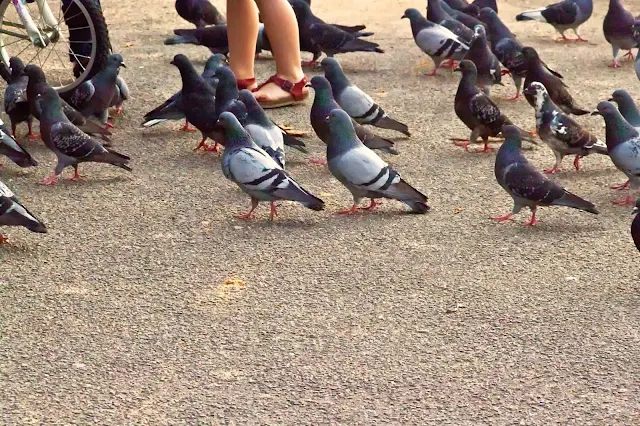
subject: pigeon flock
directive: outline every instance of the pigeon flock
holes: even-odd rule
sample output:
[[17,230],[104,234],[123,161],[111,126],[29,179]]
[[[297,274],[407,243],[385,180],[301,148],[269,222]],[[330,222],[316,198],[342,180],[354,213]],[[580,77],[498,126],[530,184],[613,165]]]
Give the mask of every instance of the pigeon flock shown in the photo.
[[[493,153],[492,144],[502,143],[495,156],[495,181],[514,199],[512,212],[492,219],[498,222],[507,221],[527,206],[533,215],[522,225],[536,225],[538,206],[565,206],[598,215],[595,204],[572,193],[544,175],[557,173],[565,156],[574,156],[573,166],[579,171],[582,159],[591,154],[607,155],[628,181],[611,188],[630,192],[616,204],[634,206],[634,214],[640,211],[637,192],[640,188],[640,112],[626,90],[612,90],[611,98],[588,110],[572,97],[562,75],[548,67],[534,48],[523,45],[499,17],[496,0],[428,0],[425,16],[418,9],[408,8],[401,18],[407,19],[416,46],[433,61],[434,69],[426,76],[436,76],[443,66],[460,73],[459,83],[451,104],[459,120],[469,128],[469,137],[455,141],[468,152]],[[250,197],[251,209],[239,218],[251,218],[260,202],[269,202],[271,220],[275,218],[279,201],[292,201],[317,212],[325,209],[325,202],[304,188],[304,177],[292,176],[286,168],[288,147],[308,154],[306,146],[290,129],[275,124],[249,90],[242,90],[227,63],[228,47],[226,19],[208,0],[176,0],[176,12],[196,28],[176,29],[165,45],[194,44],[208,48],[213,53],[200,73],[186,55],[177,53],[171,60],[182,80],[182,89],[143,116],[142,128],[184,119],[183,131],[198,131],[201,136],[195,150],[220,152],[222,174]],[[313,14],[310,0],[289,0],[298,21],[301,50],[313,56],[302,66],[319,67],[324,75],[315,75],[307,85],[315,94],[308,116],[315,134],[326,146],[326,158],[308,160],[323,165],[351,193],[354,203],[340,214],[376,209],[381,198],[400,201],[416,214],[430,211],[427,195],[407,182],[380,155],[402,155],[396,142],[377,134],[377,129],[386,129],[411,138],[410,128],[387,112],[351,80],[335,56],[356,52],[384,54],[384,50],[369,38],[375,34],[362,25],[350,26],[327,23]],[[70,92],[59,95],[48,83],[44,71],[32,63],[25,66],[18,56],[11,58],[10,67],[0,66],[0,74],[7,83],[4,105],[11,131],[0,121],[0,153],[21,168],[36,167],[38,163],[17,140],[17,125],[27,123],[27,139],[41,139],[46,147],[55,153],[58,161],[53,174],[40,183],[53,186],[65,168],[74,168],[73,180],[82,178],[77,167],[84,162],[106,163],[131,172],[130,158],[112,149],[114,126],[109,120],[109,108],[122,115],[123,105],[130,97],[129,90],[119,71],[125,64],[121,55],[112,54],[103,70]],[[516,20],[549,23],[561,35],[560,41],[586,42],[578,30],[593,14],[593,0],[567,0],[517,15]],[[612,67],[620,67],[617,57],[621,48],[633,59],[632,49],[640,48],[640,17],[635,18],[619,0],[610,0],[602,31],[613,52]],[[524,97],[531,106],[536,123],[535,131],[521,128],[502,111],[491,94],[492,85],[502,85],[507,74],[514,82],[517,90],[511,101]],[[46,232],[46,226],[24,207],[10,189],[0,181],[0,225],[25,227],[34,232]],[[522,150],[523,141],[537,145],[542,141],[555,155],[555,165],[541,172],[528,162]],[[607,128],[603,139],[583,129],[575,116],[601,115]],[[272,49],[262,24],[257,39],[256,55]],[[631,228],[633,239],[640,251],[640,215],[635,216]],[[33,132],[33,118],[39,121],[40,136]],[[577,39],[566,38],[566,30],[573,30]],[[369,199],[368,207],[359,207],[362,199]],[[640,60],[634,67],[640,79]],[[477,142],[484,147],[470,151]]]

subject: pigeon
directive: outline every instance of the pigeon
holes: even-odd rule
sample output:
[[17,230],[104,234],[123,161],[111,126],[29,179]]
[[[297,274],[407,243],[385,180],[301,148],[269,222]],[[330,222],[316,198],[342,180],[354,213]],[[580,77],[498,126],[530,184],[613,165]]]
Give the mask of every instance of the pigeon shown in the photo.
[[340,212],[342,214],[351,214],[356,212],[361,199],[366,197],[371,199],[370,205],[365,210],[371,210],[380,204],[375,199],[385,198],[398,200],[409,206],[416,213],[425,213],[431,209],[427,204],[427,197],[403,180],[398,172],[392,168],[375,153],[361,142],[356,134],[350,117],[344,110],[336,109],[331,112],[327,118],[331,134],[327,144],[327,160],[329,171],[337,179],[350,191],[353,197],[353,204],[351,208]]
[[226,18],[218,11],[216,7],[207,0],[176,0],[175,4],[175,8],[180,17],[193,24],[198,28],[204,27],[208,25],[217,25],[226,24]]
[[81,178],[78,172],[78,164],[84,162],[108,163],[128,171],[133,171],[128,165],[130,157],[105,148],[96,140],[92,138],[77,127],[64,115],[62,108],[61,99],[53,88],[48,87],[37,101],[40,105],[41,112],[40,127],[43,140],[46,146],[56,154],[58,162],[53,174],[40,183],[47,185],[55,184],[65,167],[71,166],[74,168],[74,175],[70,180],[77,180]]
[[17,165],[23,168],[36,166],[39,164],[32,157],[14,138],[9,132],[3,121],[0,118],[0,154],[7,157]]
[[471,44],[469,50],[462,59],[471,60],[476,66],[477,72],[477,83],[479,88],[488,96],[490,96],[492,84],[503,85],[501,78],[502,75],[500,62],[491,51],[486,38],[485,28],[481,25],[477,25],[474,29],[474,39]]
[[[636,74],[637,77],[640,81],[640,55],[636,54],[635,62],[634,63],[634,67]],[[636,34],[640,34],[640,24],[636,27],[634,24],[634,30]]]
[[[366,25],[356,25],[352,26],[335,24],[330,24],[342,30],[353,34],[357,33],[361,33],[359,36],[366,36],[373,35],[373,33],[362,33],[361,32],[366,29]],[[301,1],[305,3],[309,6],[311,6],[310,0],[288,0],[291,5],[296,1]],[[316,22],[321,23],[325,23],[320,18],[314,17],[316,18]]]
[[[162,104],[144,115],[145,120],[142,124],[143,127],[151,127],[169,120],[177,120],[184,119],[185,117],[181,104],[182,91],[178,91]],[[218,67],[227,66],[225,55],[220,54],[213,54],[207,61],[203,72],[201,76],[213,88],[214,92],[217,88],[218,80],[213,76]],[[189,122],[185,120],[185,125],[180,129],[183,131],[194,131],[189,126]]]
[[[26,65],[24,72],[29,78],[26,93],[27,99],[29,103],[31,115],[40,121],[40,107],[37,101],[37,95],[43,93],[50,87],[41,68],[34,64]],[[98,135],[107,142],[111,142],[108,136],[112,135],[108,128],[104,127],[93,121],[85,118],[82,113],[74,108],[61,98],[62,109],[69,120],[81,130],[89,134]]]
[[116,83],[118,76],[120,67],[126,67],[122,56],[118,54],[112,54],[108,59],[105,68],[100,71],[89,80],[85,81],[74,89],[69,95],[66,95],[67,101],[75,108],[81,112],[84,117],[89,118],[96,118],[102,124],[112,128],[112,125],[107,123],[108,117],[108,109],[116,92]]
[[626,121],[630,123],[635,128],[640,131],[640,112],[637,107],[630,94],[624,90],[620,89],[613,92],[612,97],[608,101],[617,103],[619,111]]
[[634,216],[631,226],[631,234],[635,245],[638,251],[640,251],[640,215],[637,214],[640,212],[640,199],[637,200],[634,208],[632,212]]
[[[592,113],[592,115],[601,115],[604,119],[606,126],[606,143],[610,157],[615,166],[627,176],[628,181],[624,184],[612,187],[614,189],[625,189],[629,187],[634,191],[640,188],[640,133],[629,123],[625,120],[615,106],[609,102],[600,102],[597,106],[597,110]],[[634,203],[634,201],[629,194],[626,198],[614,202],[619,205],[628,205]]]
[[28,76],[24,75],[24,71],[25,67],[23,62],[17,57],[12,57],[9,61],[11,70],[7,80],[8,84],[5,91],[4,100],[4,109],[10,118],[11,126],[11,134],[15,136],[16,128],[18,124],[26,121],[28,126],[28,135],[29,139],[37,139],[37,135],[34,135],[32,128],[33,118],[30,112],[29,102],[26,99],[26,92],[28,80]]
[[475,6],[470,6],[470,8],[476,9],[474,15],[469,14],[455,9],[451,7],[445,1],[440,3],[444,11],[449,14],[452,18],[462,23],[470,29],[474,30],[475,26],[480,25],[486,28],[486,24],[477,18],[479,11]]
[[247,111],[247,116],[244,127],[255,143],[272,157],[278,164],[281,168],[285,169],[285,155],[284,146],[286,145],[307,153],[304,143],[289,135],[268,118],[265,112],[255,98],[251,91],[245,89],[239,92],[239,100],[244,103]]
[[595,214],[599,214],[594,204],[573,194],[547,178],[529,163],[521,151],[522,140],[520,130],[512,125],[505,125],[502,131],[505,141],[498,151],[495,162],[495,176],[498,183],[513,199],[514,203],[512,212],[506,215],[492,218],[492,220],[499,222],[510,220],[512,216],[520,212],[523,207],[528,207],[532,213],[531,219],[522,225],[527,226],[534,226],[538,221],[536,214],[538,206],[565,206]]
[[555,155],[557,161],[551,169],[544,170],[545,173],[552,174],[560,170],[561,161],[565,155],[575,155],[574,164],[575,169],[580,170],[579,162],[582,157],[594,153],[608,155],[607,145],[595,136],[586,131],[573,119],[562,111],[551,99],[544,85],[539,82],[534,82],[525,88],[524,93],[534,99],[537,135],[551,148]]
[[[468,145],[476,143],[479,137],[483,139],[484,143],[484,149],[480,151],[474,151],[483,153],[493,151],[489,146],[489,137],[494,137],[499,135],[503,129],[503,125],[510,125],[514,124],[503,114],[495,103],[477,87],[477,72],[475,64],[468,60],[462,60],[457,70],[463,73],[455,96],[454,105],[454,110],[459,119],[472,131],[468,141],[463,142],[460,146],[463,146],[468,152]],[[525,130],[519,129],[522,135],[530,139]]]
[[[212,54],[222,54],[228,57],[229,51],[228,34],[226,25],[217,25],[208,27],[193,29],[174,29],[174,36],[169,38],[164,41],[164,45],[190,44],[207,47]],[[260,23],[256,45],[256,55],[263,51],[271,51],[271,47],[267,36],[264,29],[264,25]]]
[[[580,108],[575,105],[572,97],[569,93],[566,86],[562,80],[548,71],[542,64],[537,52],[531,47],[524,47],[522,50],[523,59],[527,70],[524,84],[527,88],[532,82],[538,82],[542,83],[548,92],[552,101],[567,114],[582,115],[589,114],[589,111]],[[535,108],[534,98],[526,95],[525,97],[530,105]]]
[[[46,226],[23,206],[19,200],[15,195],[4,183],[0,181],[0,226],[22,226],[33,232],[40,233],[47,233]],[[0,244],[5,243],[8,239],[0,233]]]
[[[552,25],[561,35],[563,41],[570,41],[585,42],[589,41],[580,36],[578,29],[583,24],[591,17],[593,10],[593,0],[564,0],[541,8],[524,11],[516,16],[516,21],[536,21]],[[569,39],[565,36],[565,32],[571,28],[577,37],[576,39]]]
[[244,219],[250,218],[260,201],[270,201],[270,217],[272,221],[277,214],[275,201],[282,200],[295,201],[314,211],[320,211],[324,209],[324,202],[303,188],[268,154],[254,143],[249,134],[234,115],[229,112],[222,112],[219,118],[220,125],[224,130],[225,148],[222,158],[222,168],[224,176],[238,185],[240,189],[251,197],[252,206],[249,212],[238,217]]
[[418,47],[434,61],[435,66],[433,71],[425,75],[430,76],[436,76],[441,63],[444,59],[457,60],[461,60],[464,55],[468,50],[469,46],[465,44],[452,32],[448,29],[438,24],[431,22],[421,15],[417,9],[409,8],[405,12],[402,18],[408,18],[410,21],[413,37]]
[[380,49],[378,44],[358,38],[352,34],[342,30],[334,25],[323,23],[316,23],[310,25],[308,29],[309,38],[312,44],[316,46],[329,57],[333,57],[336,54],[355,52],[367,52],[384,53],[384,50]]
[[497,0],[474,0],[469,7],[468,7],[462,10],[465,12],[467,12],[472,8],[479,10],[483,8],[489,8],[495,12],[498,15],[498,11]]
[[[309,85],[313,88],[315,93],[314,100],[310,113],[310,118],[311,124],[317,136],[327,145],[329,140],[332,136],[326,119],[333,110],[341,108],[333,97],[331,86],[328,80],[321,76],[314,76],[311,80]],[[397,155],[393,142],[376,135],[368,128],[358,123],[352,119],[352,123],[358,137],[362,142],[366,146],[370,149],[377,149],[384,152]]]
[[443,0],[443,3],[447,5],[455,10],[462,11],[469,7],[471,5],[465,0]]
[[613,61],[609,67],[617,68],[621,67],[617,60],[617,56],[620,49],[629,51],[625,56],[634,59],[631,50],[639,45],[640,39],[637,33],[633,31],[634,24],[638,23],[632,14],[623,7],[621,0],[610,0],[608,10],[603,22],[603,30],[605,38],[612,47]]
[[406,125],[395,120],[387,115],[379,105],[374,102],[372,98],[354,84],[350,82],[344,73],[339,63],[334,58],[326,58],[320,63],[325,73],[325,78],[330,82],[335,99],[342,109],[343,109],[360,124],[366,124],[381,128],[393,130],[402,133],[407,136],[411,135]]
[[129,100],[130,96],[129,89],[124,79],[119,75],[116,80],[115,92],[109,106],[111,107],[115,107],[115,115],[123,115],[123,105],[125,101]]
[[440,2],[442,0],[429,0],[427,6],[427,12],[426,16],[427,20],[438,24],[448,29],[452,32],[465,44],[469,45],[473,39],[473,30],[469,28],[464,24],[454,18],[444,10]]
[[[357,46],[375,50],[378,45],[374,43],[370,46],[364,47],[349,37],[357,38],[372,35],[373,33],[350,32],[340,28],[333,26],[333,30],[326,26],[332,27],[313,14],[309,5],[304,0],[289,0],[295,14],[298,23],[300,47],[301,51],[313,53],[313,58],[309,61],[302,62],[302,66],[315,66],[318,60],[325,48],[314,41],[313,36],[319,42],[329,48],[329,51],[334,51],[339,44],[345,43],[352,48]],[[312,25],[320,25],[312,33],[311,28]],[[337,29],[343,32],[334,31]],[[342,34],[346,32],[349,34]]]

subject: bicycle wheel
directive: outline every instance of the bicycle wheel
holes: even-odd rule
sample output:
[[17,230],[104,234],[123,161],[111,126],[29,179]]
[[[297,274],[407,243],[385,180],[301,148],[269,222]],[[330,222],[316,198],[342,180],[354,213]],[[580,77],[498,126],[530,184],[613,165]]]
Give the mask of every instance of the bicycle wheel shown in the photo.
[[33,63],[41,67],[47,76],[48,82],[60,93],[71,91],[82,82],[102,69],[106,63],[110,50],[110,45],[107,27],[99,5],[93,0],[46,0],[56,22],[55,26],[46,23],[36,2],[27,2],[26,6],[33,21],[42,35],[42,40],[36,43],[32,42],[25,29],[11,0],[4,0],[0,5],[0,58],[8,66],[9,57],[19,56],[25,64]]

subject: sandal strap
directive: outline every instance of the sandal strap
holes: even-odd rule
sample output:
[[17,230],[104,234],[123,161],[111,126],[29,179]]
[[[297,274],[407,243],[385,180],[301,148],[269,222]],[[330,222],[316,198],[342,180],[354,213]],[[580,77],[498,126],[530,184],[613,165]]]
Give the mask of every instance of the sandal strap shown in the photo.
[[301,80],[296,83],[293,83],[280,77],[276,75],[273,75],[266,81],[258,86],[253,90],[254,92],[259,90],[266,85],[270,83],[274,83],[285,91],[289,93],[293,96],[294,100],[299,101],[305,98],[304,88],[308,82],[308,77],[305,75]]
[[237,86],[239,90],[247,89],[254,84],[255,84],[256,80],[255,78],[247,78],[245,79],[237,79]]

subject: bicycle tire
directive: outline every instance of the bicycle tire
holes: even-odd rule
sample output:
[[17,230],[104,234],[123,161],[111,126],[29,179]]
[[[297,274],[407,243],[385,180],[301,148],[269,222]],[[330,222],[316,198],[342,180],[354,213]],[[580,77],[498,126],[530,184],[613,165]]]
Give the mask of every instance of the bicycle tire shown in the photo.
[[[111,44],[109,36],[108,27],[100,6],[95,0],[75,0],[84,6],[94,26],[96,39],[96,55],[89,71],[85,76],[84,81],[92,77],[105,67],[112,50]],[[77,79],[79,74],[74,66],[74,74]],[[61,93],[67,92],[68,90],[58,92]],[[69,13],[73,13],[72,9]],[[85,16],[80,17],[84,19]]]

